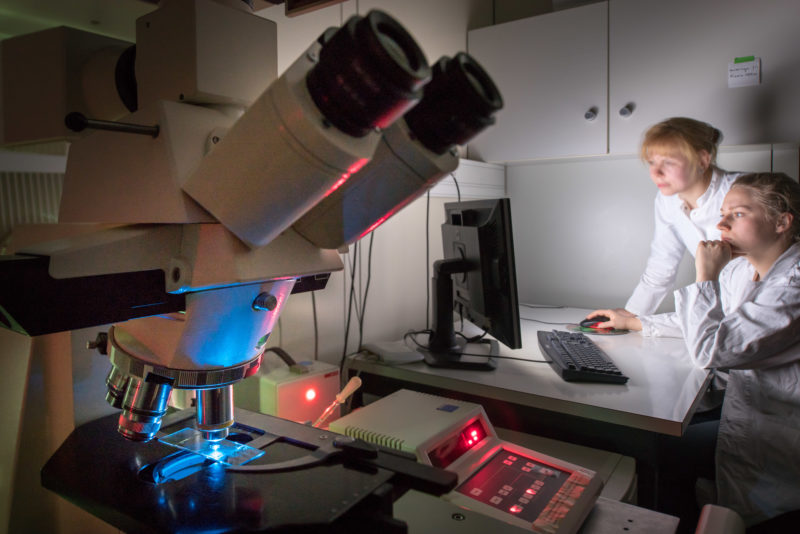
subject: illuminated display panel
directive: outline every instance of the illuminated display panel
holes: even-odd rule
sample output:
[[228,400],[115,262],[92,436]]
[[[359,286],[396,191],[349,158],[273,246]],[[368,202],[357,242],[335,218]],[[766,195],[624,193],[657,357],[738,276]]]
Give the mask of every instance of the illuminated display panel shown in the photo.
[[487,436],[487,432],[480,420],[476,420],[465,428],[460,432],[442,443],[428,453],[431,462],[434,467],[445,468],[479,443]]
[[454,491],[456,491],[503,512],[532,523],[536,521],[556,494],[570,477],[571,473],[543,463],[535,459],[502,449]]

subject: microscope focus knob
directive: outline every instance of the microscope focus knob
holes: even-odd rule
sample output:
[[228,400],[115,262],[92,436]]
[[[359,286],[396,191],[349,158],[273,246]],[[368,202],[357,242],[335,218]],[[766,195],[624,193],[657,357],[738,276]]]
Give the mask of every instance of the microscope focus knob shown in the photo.
[[98,332],[98,333],[94,341],[90,341],[86,343],[86,348],[90,350],[97,350],[100,354],[104,355],[108,355],[107,345],[108,343],[108,334],[105,332]]
[[265,311],[272,311],[277,307],[278,301],[276,297],[268,293],[261,293],[255,298],[252,306],[254,310]]

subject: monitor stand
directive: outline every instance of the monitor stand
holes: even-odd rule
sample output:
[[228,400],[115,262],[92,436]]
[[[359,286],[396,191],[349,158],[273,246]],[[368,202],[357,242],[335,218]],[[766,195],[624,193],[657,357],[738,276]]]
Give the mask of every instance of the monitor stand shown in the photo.
[[[432,367],[484,371],[490,371],[495,369],[497,365],[496,357],[499,353],[499,345],[497,341],[492,339],[483,339],[476,342],[468,343],[462,340],[456,340],[458,346],[446,351],[436,351],[428,349],[417,349],[423,354],[425,363]],[[478,349],[475,345],[488,345],[488,351],[482,348]],[[485,356],[481,355],[485,352]]]
[[[432,367],[449,368],[480,371],[490,371],[495,369],[497,365],[496,357],[499,353],[499,343],[492,339],[483,339],[471,342],[456,337],[454,327],[453,278],[454,274],[467,272],[471,267],[468,261],[456,259],[435,261],[432,283],[434,295],[433,304],[434,327],[429,337],[427,347],[418,349],[424,356],[426,364]],[[472,350],[469,346],[488,345],[488,350]]]

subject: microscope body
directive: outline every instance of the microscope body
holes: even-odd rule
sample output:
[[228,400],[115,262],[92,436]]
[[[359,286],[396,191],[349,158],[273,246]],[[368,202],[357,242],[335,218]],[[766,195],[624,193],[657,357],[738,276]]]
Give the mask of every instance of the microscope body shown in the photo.
[[[277,76],[277,25],[253,14],[246,0],[162,0],[157,9],[137,20],[136,48],[117,48],[115,82],[126,113],[113,106],[92,106],[78,98],[78,111],[97,115],[67,114],[70,143],[58,224],[17,226],[4,247],[14,255],[0,263],[0,296],[5,326],[30,335],[112,324],[96,345],[110,359],[106,400],[121,411],[116,430],[131,442],[148,442],[159,436],[173,390],[196,390],[194,421],[190,424],[208,444],[222,443],[236,425],[232,385],[256,372],[270,335],[290,294],[323,288],[330,274],[344,268],[337,250],[363,237],[458,166],[456,147],[489,124],[503,102],[488,76],[466,54],[440,60],[433,72],[418,45],[402,26],[383,12],[372,11],[322,33],[281,76]],[[70,449],[85,447],[84,438],[110,426],[105,421],[72,437],[43,477],[49,488],[91,505],[104,494],[69,481],[74,458]],[[258,442],[266,442],[270,432],[290,432],[314,444],[319,435],[269,418]],[[325,458],[364,454],[349,444],[300,447],[325,449]],[[136,484],[140,475],[115,459],[112,463]],[[238,472],[224,478],[252,485],[251,477]],[[55,292],[68,301],[43,306]],[[435,490],[446,491],[456,482],[449,479]],[[160,489],[152,502],[163,502]],[[479,126],[471,124],[476,108]],[[455,95],[458,109],[448,108]],[[84,71],[98,62],[86,61]]]

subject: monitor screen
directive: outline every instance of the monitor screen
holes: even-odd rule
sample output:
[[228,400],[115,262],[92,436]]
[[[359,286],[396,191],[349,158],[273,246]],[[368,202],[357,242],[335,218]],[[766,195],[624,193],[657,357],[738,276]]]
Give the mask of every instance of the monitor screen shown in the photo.
[[[499,349],[496,340],[511,348],[521,348],[520,325],[510,207],[509,198],[468,201],[445,204],[445,221],[442,228],[444,258],[435,262],[432,282],[434,294],[433,306],[435,323],[426,348],[422,351],[428,364],[433,366],[481,370],[492,370],[496,365],[495,357]],[[488,340],[470,340],[463,336],[457,337],[454,326],[455,311],[496,339]]]

